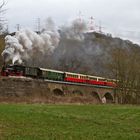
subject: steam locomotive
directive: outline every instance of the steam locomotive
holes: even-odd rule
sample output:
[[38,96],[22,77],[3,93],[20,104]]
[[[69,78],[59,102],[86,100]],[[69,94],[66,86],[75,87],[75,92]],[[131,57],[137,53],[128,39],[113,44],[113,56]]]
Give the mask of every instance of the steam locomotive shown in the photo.
[[34,78],[41,79],[46,79],[50,80],[61,81],[77,83],[89,84],[94,85],[105,86],[115,88],[116,86],[115,80],[113,79],[108,79],[101,77],[94,76],[81,74],[74,73],[68,72],[59,71],[55,70],[47,69],[36,67],[31,67],[20,65],[4,65],[1,70],[1,76],[21,76]]

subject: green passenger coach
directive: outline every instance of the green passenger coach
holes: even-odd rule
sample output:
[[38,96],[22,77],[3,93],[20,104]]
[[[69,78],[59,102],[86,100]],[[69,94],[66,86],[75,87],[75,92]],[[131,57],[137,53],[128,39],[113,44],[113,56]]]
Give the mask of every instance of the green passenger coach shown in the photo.
[[42,71],[42,78],[46,79],[53,80],[63,81],[64,79],[64,72],[60,71],[53,70],[40,68],[40,71]]

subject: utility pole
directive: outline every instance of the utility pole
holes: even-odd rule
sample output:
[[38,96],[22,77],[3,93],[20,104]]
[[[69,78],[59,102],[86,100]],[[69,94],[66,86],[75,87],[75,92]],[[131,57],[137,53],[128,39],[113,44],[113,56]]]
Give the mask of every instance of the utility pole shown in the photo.
[[103,33],[102,29],[104,28],[102,25],[101,21],[99,21],[99,27],[98,25],[99,31],[98,29],[99,33]]
[[79,22],[82,22],[82,15],[81,11],[79,11],[78,18]]
[[95,31],[94,20],[95,20],[91,15],[89,23],[89,31]]
[[9,33],[9,27],[7,23],[6,29],[6,33]]
[[17,31],[19,31],[21,27],[20,24],[17,24],[16,27]]
[[39,34],[41,29],[40,24],[40,18],[38,18],[37,21],[37,28]]

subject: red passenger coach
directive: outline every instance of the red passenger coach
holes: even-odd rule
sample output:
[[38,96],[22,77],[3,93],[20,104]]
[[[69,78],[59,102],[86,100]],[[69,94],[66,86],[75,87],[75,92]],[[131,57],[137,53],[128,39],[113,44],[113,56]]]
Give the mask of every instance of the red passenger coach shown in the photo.
[[88,83],[94,85],[101,85],[105,86],[106,85],[105,82],[106,81],[105,78],[93,76],[91,76],[89,74],[88,79],[89,79]]
[[101,77],[86,75],[73,73],[67,72],[65,72],[65,77],[64,81],[70,82],[81,83],[95,85],[101,86],[116,87],[116,86],[115,82],[111,79],[108,79]]
[[70,82],[83,83],[87,83],[87,77],[85,75],[73,73],[67,72],[65,72],[65,77],[64,81]]

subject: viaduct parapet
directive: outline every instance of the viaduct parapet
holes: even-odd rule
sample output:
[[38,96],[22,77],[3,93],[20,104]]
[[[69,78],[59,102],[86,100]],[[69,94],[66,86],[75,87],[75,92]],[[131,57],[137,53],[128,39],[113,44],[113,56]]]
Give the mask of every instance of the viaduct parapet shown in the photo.
[[114,92],[115,92],[113,88],[109,88],[100,86],[91,86],[80,84],[76,84],[61,82],[47,81],[34,79],[28,78],[5,77],[0,77],[0,101],[12,101],[21,102],[19,101],[36,102],[55,103],[113,103],[114,101]]

